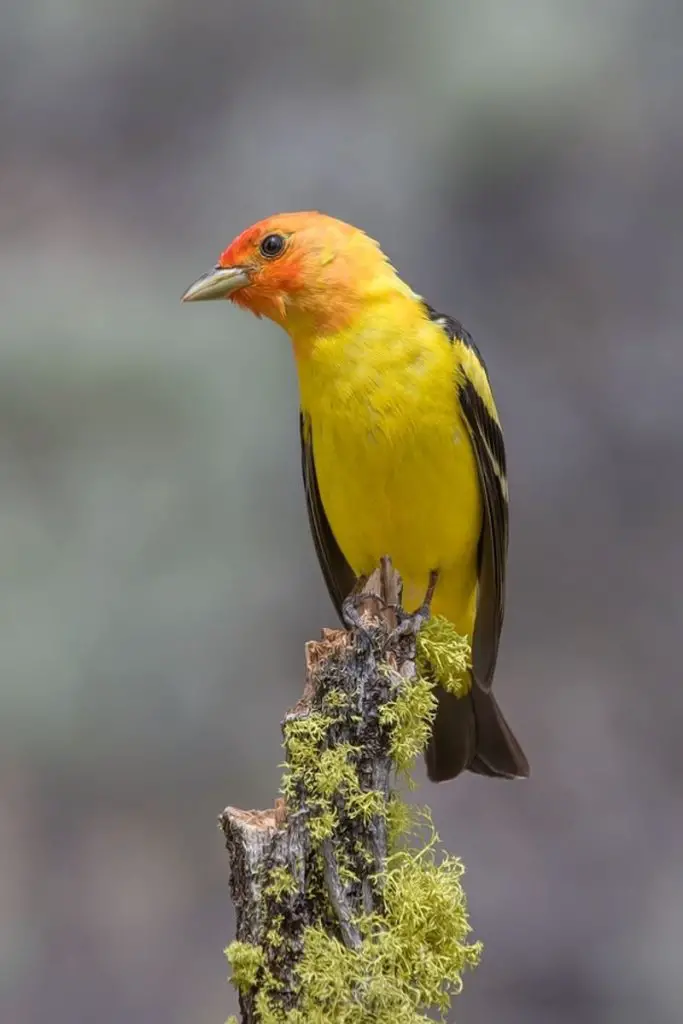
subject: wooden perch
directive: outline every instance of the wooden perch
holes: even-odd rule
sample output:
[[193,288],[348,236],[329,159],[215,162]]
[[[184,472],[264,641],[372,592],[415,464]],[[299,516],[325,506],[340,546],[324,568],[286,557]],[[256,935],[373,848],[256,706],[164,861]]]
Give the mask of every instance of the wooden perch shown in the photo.
[[[385,871],[390,850],[390,782],[396,766],[388,710],[416,679],[414,638],[392,637],[401,590],[401,581],[386,559],[366,584],[359,605],[366,633],[323,629],[322,640],[306,644],[306,675],[303,696],[284,719],[283,728],[288,771],[283,784],[284,799],[269,811],[243,811],[229,806],[220,817],[231,864],[231,892],[237,915],[237,941],[227,951],[239,993],[242,1024],[283,1019],[303,1006],[306,945],[313,930],[340,944],[338,948],[359,956],[364,943],[363,921],[381,922],[385,910]],[[468,931],[458,881],[457,886],[458,939]],[[429,730],[429,713],[415,724],[423,746]],[[476,947],[464,947],[458,968],[476,960]],[[348,997],[358,1003],[358,991]],[[458,863],[451,877],[461,874]]]

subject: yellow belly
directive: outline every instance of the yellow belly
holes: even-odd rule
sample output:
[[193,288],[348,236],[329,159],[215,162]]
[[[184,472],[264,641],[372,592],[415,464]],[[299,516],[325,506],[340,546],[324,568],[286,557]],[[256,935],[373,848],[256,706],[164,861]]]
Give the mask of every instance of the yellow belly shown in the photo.
[[370,388],[366,390],[359,366],[352,381],[344,380],[312,392],[304,405],[311,421],[314,457],[322,503],[335,536],[348,562],[358,575],[373,571],[382,555],[390,555],[404,582],[404,603],[408,609],[421,604],[431,569],[441,572],[432,610],[449,618],[463,634],[472,632],[476,605],[477,549],[482,523],[481,496],[475,459],[466,427],[459,412],[451,355],[440,339],[433,358],[424,358],[424,347],[419,362],[407,360],[378,374],[375,366]]

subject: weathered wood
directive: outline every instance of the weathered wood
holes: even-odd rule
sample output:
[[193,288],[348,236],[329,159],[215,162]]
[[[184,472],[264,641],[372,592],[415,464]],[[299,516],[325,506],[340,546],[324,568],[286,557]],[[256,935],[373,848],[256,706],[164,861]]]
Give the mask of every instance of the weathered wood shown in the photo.
[[[264,956],[251,985],[240,987],[240,1004],[243,1024],[257,1021],[257,996],[266,979],[283,1011],[296,1006],[298,995],[296,969],[303,952],[304,929],[320,923],[349,949],[356,949],[362,940],[356,923],[360,915],[382,910],[382,876],[388,850],[386,810],[392,774],[389,731],[382,721],[381,708],[396,697],[397,686],[415,675],[413,638],[391,640],[402,585],[387,559],[366,584],[359,604],[365,631],[324,630],[320,641],[306,644],[306,674],[303,695],[282,722],[290,774],[285,782],[286,808],[282,801],[271,811],[243,811],[228,806],[220,819],[230,857],[232,897],[237,911],[237,941],[260,947]],[[301,745],[309,742],[309,729],[315,730],[317,753],[308,765]],[[343,781],[333,793],[325,791],[336,771]]]

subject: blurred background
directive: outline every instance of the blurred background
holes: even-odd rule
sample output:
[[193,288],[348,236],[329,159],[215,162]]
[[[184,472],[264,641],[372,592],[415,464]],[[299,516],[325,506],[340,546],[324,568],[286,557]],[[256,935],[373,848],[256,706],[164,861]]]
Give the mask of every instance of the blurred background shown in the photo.
[[535,768],[529,784],[497,784],[474,777],[416,794],[432,804],[443,841],[466,860],[472,923],[487,952],[456,1006],[459,1021],[679,1024],[683,1015],[683,692],[680,663],[683,488],[683,218],[683,7],[672,0],[546,0],[404,3],[357,0],[192,4],[178,0],[23,0],[0,10],[0,616],[0,1019],[3,1024],[210,1024],[220,1024],[236,1007],[222,951],[233,936],[227,858],[214,822],[223,805],[270,806],[279,786],[280,718],[301,692],[304,642],[335,621],[308,536],[299,470],[296,382],[286,336],[225,304],[182,308],[178,297],[244,226],[279,209],[322,208],[378,236],[404,275],[432,304],[463,319],[485,352],[506,430],[513,501],[509,605],[497,681],[501,700]]

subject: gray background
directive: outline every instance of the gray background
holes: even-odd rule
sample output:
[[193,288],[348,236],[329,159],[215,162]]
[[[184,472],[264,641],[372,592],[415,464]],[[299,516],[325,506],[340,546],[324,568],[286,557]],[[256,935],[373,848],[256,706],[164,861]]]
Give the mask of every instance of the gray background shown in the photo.
[[500,697],[533,762],[533,781],[509,786],[471,777],[417,795],[432,804],[443,839],[465,859],[473,925],[487,952],[457,1006],[460,1021],[678,1024],[683,1012],[683,834],[681,628],[683,217],[683,7],[673,2],[557,0],[397,3],[306,0],[192,3],[175,0],[23,0],[0,11],[0,619],[0,1018],[4,1024],[218,1024],[235,1008],[221,948],[233,937],[227,860],[213,822],[224,803],[267,807],[278,789],[279,719],[300,693],[304,642],[334,620],[308,537],[299,475],[295,375],[285,335],[226,305],[181,308],[178,297],[241,228],[276,210],[317,207],[361,225],[378,238],[413,286],[471,328],[490,366],[508,441],[513,509],[508,615],[497,680]]

